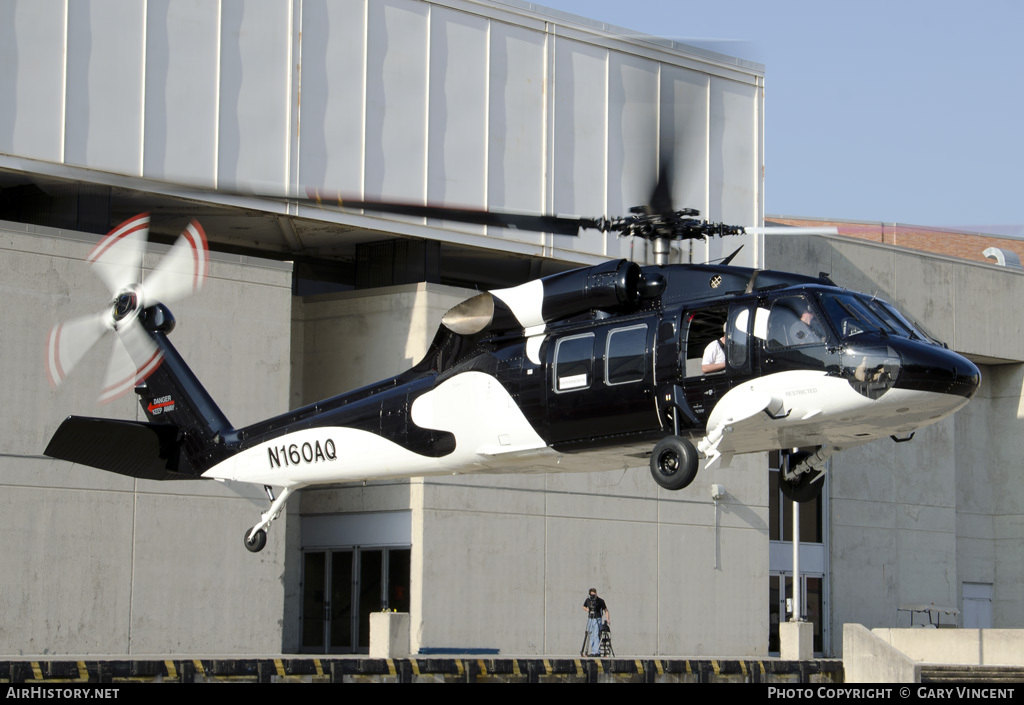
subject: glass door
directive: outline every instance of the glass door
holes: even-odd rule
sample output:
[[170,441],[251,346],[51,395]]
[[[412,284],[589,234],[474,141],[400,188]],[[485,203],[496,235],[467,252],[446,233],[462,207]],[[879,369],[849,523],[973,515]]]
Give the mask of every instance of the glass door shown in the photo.
[[367,548],[346,547],[344,548],[309,550],[303,552],[301,643],[303,651],[317,653],[366,653],[369,648],[369,615],[373,612],[391,609],[408,613],[411,549],[402,547]]

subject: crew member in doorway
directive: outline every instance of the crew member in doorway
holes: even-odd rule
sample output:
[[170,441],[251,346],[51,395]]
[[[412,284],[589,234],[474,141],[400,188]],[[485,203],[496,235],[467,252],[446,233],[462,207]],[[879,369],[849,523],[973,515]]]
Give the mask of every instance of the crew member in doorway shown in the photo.
[[725,346],[725,334],[723,325],[723,333],[721,337],[713,341],[706,346],[702,360],[702,364],[701,369],[704,374],[712,373],[724,370],[726,361]]
[[590,588],[588,597],[583,604],[583,609],[588,613],[587,630],[589,641],[588,656],[595,657],[600,656],[600,630],[602,621],[610,626],[610,615],[604,600],[598,596],[596,588]]

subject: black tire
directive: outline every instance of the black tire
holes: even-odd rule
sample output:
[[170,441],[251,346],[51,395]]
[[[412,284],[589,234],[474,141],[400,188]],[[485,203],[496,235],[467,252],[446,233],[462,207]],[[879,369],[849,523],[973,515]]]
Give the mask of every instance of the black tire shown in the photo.
[[250,541],[249,534],[250,530],[246,531],[243,537],[246,549],[253,553],[260,552],[265,547],[267,540],[266,532],[262,528],[253,535]]
[[800,503],[805,503],[815,500],[820,494],[824,485],[824,481],[814,481],[821,475],[820,471],[813,469],[800,474],[795,481],[788,481],[780,478],[780,490],[787,499]]
[[696,475],[698,468],[698,454],[692,443],[687,439],[677,436],[668,436],[660,441],[655,447],[652,452],[650,464],[652,476],[657,484],[666,489],[676,491],[684,488],[691,484]]

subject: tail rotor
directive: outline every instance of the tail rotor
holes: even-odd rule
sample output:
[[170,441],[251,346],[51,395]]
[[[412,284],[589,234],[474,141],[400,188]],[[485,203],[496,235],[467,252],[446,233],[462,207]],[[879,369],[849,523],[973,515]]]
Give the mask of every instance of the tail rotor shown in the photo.
[[208,273],[209,251],[205,234],[198,222],[192,221],[157,267],[142,281],[142,266],[149,226],[149,214],[142,214],[122,223],[101,240],[87,258],[94,272],[106,285],[112,297],[107,306],[98,313],[58,324],[51,329],[47,342],[46,363],[48,378],[54,387],[62,383],[74,368],[108,331],[113,331],[118,339],[114,344],[99,402],[108,403],[129,392],[160,366],[163,356],[139,320],[140,313],[156,304],[174,302],[200,290]]

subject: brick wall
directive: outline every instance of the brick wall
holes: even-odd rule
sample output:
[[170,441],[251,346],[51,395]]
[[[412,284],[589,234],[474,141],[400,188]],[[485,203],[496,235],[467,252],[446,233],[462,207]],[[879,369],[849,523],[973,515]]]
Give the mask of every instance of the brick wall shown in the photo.
[[786,217],[767,217],[765,222],[801,227],[824,226],[836,226],[840,235],[959,258],[990,263],[995,261],[984,256],[983,251],[991,246],[1014,252],[1024,261],[1024,241],[1011,238],[946,230],[940,228],[875,222],[862,223]]

